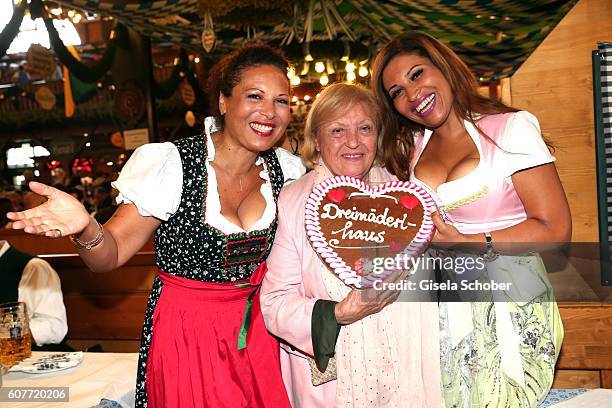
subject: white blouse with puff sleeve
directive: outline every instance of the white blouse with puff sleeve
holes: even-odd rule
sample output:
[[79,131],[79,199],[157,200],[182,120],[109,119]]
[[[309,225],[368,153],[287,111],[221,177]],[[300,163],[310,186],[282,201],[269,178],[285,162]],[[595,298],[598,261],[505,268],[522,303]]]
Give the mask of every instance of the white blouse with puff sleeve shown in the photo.
[[[152,216],[165,221],[177,211],[181,200],[183,175],[180,153],[174,144],[167,142],[146,144],[136,149],[124,167],[118,179],[111,185],[120,192],[117,197],[117,203],[131,203],[135,205],[142,216]],[[245,232],[242,228],[228,221],[221,213],[220,203],[218,194],[208,194],[206,198],[206,208],[205,221],[226,233]],[[247,232],[265,228],[273,221],[276,211],[270,182],[264,162],[264,169],[260,173],[260,177],[266,181],[261,187],[261,192],[266,201],[266,208],[260,219],[249,228]],[[281,148],[275,149],[284,175],[285,184],[302,176],[305,172],[305,168],[300,158]],[[206,133],[208,153],[206,167],[208,173],[209,191],[213,192],[217,191],[216,175],[214,169],[210,164],[215,155],[215,149],[208,130]],[[261,158],[255,163],[262,164]]]

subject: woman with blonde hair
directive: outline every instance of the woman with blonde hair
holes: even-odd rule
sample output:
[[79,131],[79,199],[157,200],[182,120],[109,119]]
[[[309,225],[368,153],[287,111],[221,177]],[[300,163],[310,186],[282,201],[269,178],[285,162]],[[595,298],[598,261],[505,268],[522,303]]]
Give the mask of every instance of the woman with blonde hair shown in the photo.
[[364,290],[352,289],[329,270],[311,246],[305,231],[305,203],[314,186],[325,179],[335,176],[349,176],[371,183],[395,180],[380,164],[379,136],[383,130],[383,122],[379,105],[371,91],[355,84],[336,83],[323,90],[313,104],[306,121],[302,156],[311,171],[282,190],[279,200],[279,225],[273,248],[267,261],[269,270],[262,284],[261,301],[263,315],[268,329],[281,339],[281,363],[284,380],[293,408],[342,407],[438,407],[440,402],[440,379],[437,328],[437,308],[435,303],[396,302],[399,292],[369,289]]

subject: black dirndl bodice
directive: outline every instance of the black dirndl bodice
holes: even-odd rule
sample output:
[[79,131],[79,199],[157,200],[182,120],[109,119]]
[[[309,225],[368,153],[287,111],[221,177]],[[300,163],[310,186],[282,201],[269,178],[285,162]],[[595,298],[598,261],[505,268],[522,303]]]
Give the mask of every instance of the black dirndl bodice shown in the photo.
[[[207,156],[206,135],[199,135],[174,142],[180,154],[182,164],[183,176],[181,200],[177,211],[155,231],[154,246],[156,253],[156,265],[160,270],[177,276],[206,282],[223,283],[247,280],[268,255],[272,246],[277,225],[277,217],[266,229],[249,232],[226,234],[204,222],[206,199],[207,194],[218,194],[208,191],[208,177],[205,164]],[[147,400],[145,379],[147,357],[152,335],[152,317],[163,286],[160,279],[155,278],[147,308],[141,341],[136,388],[136,407],[146,407]],[[283,174],[277,156],[273,150],[260,153],[271,184],[273,196],[276,203],[284,182]]]

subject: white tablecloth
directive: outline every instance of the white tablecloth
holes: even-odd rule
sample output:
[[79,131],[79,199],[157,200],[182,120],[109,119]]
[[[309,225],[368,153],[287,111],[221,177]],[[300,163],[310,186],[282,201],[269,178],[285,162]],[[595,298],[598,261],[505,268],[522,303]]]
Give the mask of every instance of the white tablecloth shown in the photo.
[[[101,399],[107,399],[116,401],[123,407],[132,407],[134,403],[136,372],[138,353],[85,353],[82,363],[75,367],[51,373],[39,374],[29,374],[21,372],[10,372],[2,377],[2,387],[69,387],[69,402],[22,402],[0,403],[0,407],[24,408],[45,407],[77,407],[82,408],[97,407]],[[33,352],[32,358],[38,358],[51,353],[39,352]]]
[[558,403],[551,406],[551,408],[601,408],[612,407],[612,389],[593,389],[575,397]]

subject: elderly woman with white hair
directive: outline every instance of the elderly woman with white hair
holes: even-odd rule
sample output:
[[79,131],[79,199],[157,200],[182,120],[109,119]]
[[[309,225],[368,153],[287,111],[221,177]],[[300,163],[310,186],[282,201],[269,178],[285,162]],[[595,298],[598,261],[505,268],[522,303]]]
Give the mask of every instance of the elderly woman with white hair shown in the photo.
[[311,171],[281,191],[278,208],[279,224],[273,248],[267,261],[269,269],[262,284],[261,307],[268,330],[285,342],[281,344],[281,361],[283,378],[293,407],[435,407],[440,405],[440,379],[437,305],[433,303],[409,302],[395,302],[398,292],[374,291],[373,296],[363,296],[360,289],[352,289],[327,268],[310,245],[305,230],[305,203],[314,186],[329,177],[346,175],[371,183],[394,180],[393,176],[377,163],[380,156],[379,139],[383,125],[381,112],[372,92],[360,86],[346,83],[328,86],[314,102],[306,121],[302,158]]

